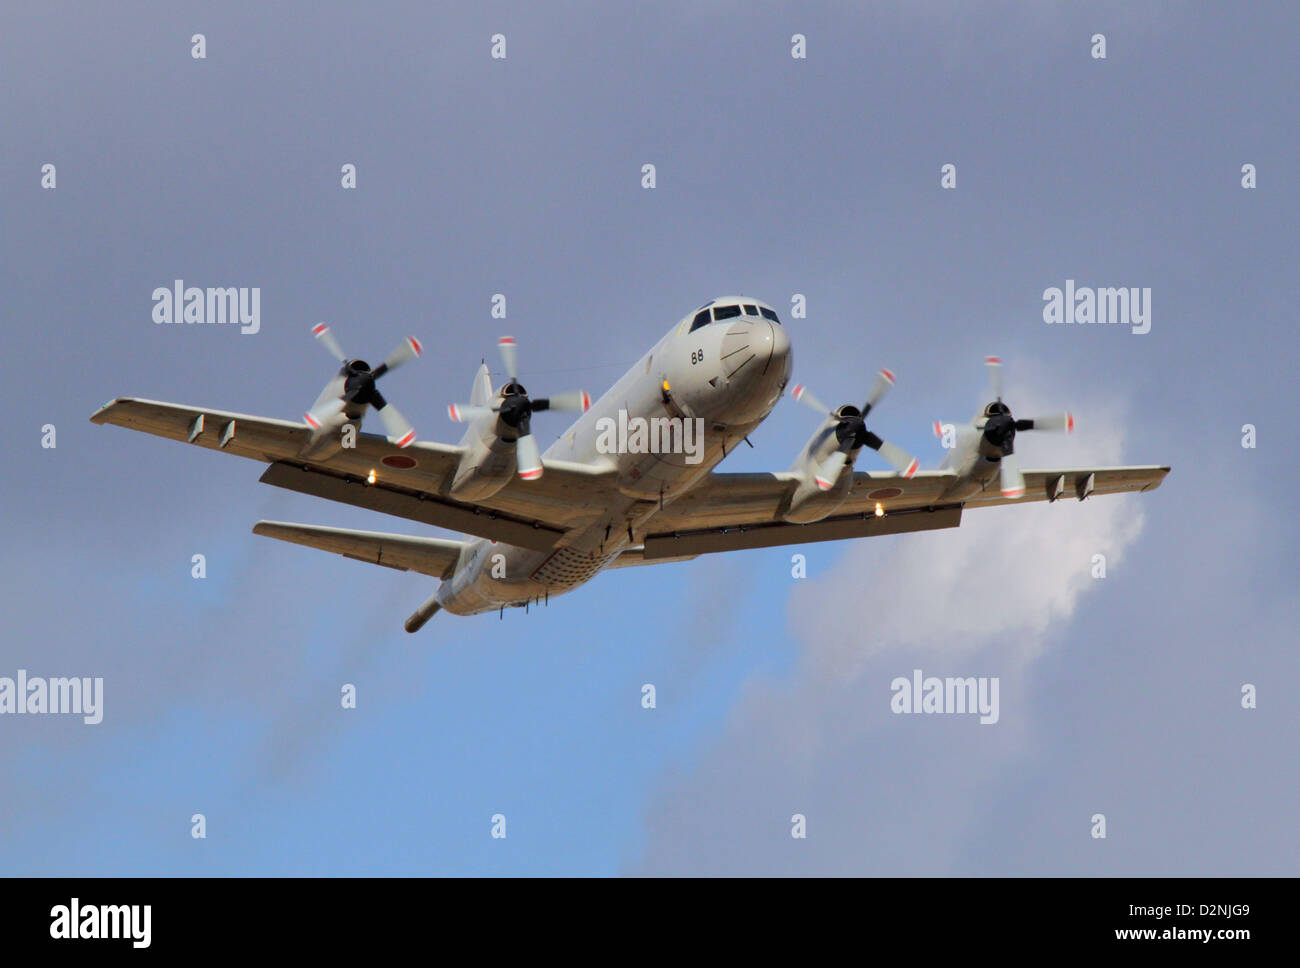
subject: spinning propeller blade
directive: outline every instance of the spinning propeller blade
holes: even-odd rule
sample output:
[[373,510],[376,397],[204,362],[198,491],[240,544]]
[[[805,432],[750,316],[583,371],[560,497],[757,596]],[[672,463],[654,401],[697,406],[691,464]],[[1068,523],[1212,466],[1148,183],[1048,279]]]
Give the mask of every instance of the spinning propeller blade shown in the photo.
[[359,407],[363,416],[365,408],[373,406],[381,418],[390,442],[400,447],[407,447],[416,440],[415,430],[402,414],[387,402],[376,386],[377,379],[409,360],[419,356],[423,345],[414,337],[407,337],[381,365],[372,370],[363,360],[347,358],[327,325],[321,322],[311,329],[312,334],[334,357],[342,362],[342,390],[338,396],[319,403],[304,415],[305,422],[316,431],[341,422],[339,419],[349,407]]
[[490,406],[458,404],[448,406],[448,414],[453,421],[462,422],[473,421],[494,413],[505,426],[517,433],[515,440],[517,472],[522,479],[531,481],[541,477],[544,470],[538,445],[531,433],[531,417],[534,413],[549,410],[575,412],[584,412],[591,407],[591,396],[584,390],[571,391],[533,399],[519,382],[517,342],[514,337],[504,336],[498,340],[498,347],[509,381],[499,392],[499,398]]
[[920,465],[918,460],[901,448],[887,442],[866,428],[865,418],[895,383],[895,375],[889,369],[880,369],[862,409],[847,405],[831,411],[801,383],[795,386],[793,393],[794,398],[808,407],[837,421],[834,429],[839,444],[836,449],[821,465],[814,476],[819,488],[826,490],[833,486],[851,453],[863,447],[876,451],[888,463],[907,478],[913,476]]

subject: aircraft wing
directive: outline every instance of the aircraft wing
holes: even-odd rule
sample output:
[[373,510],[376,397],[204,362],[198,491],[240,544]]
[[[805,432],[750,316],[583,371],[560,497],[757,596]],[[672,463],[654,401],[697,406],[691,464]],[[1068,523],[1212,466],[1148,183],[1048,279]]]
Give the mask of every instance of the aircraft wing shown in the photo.
[[310,457],[311,429],[295,422],[135,398],[118,398],[103,407],[90,417],[95,424],[112,424],[270,464],[260,480],[276,486],[453,530],[539,550],[550,550],[568,529],[599,510],[613,488],[611,476],[601,468],[561,461],[545,461],[546,472],[540,480],[525,482],[515,478],[489,500],[473,503],[454,500],[446,494],[464,451],[460,446],[421,441],[400,449],[378,434],[357,433],[356,445],[320,459]]
[[[525,483],[516,477],[491,498],[473,504],[448,498],[449,483],[464,453],[459,446],[420,441],[402,450],[378,435],[358,433],[355,446],[318,459],[310,457],[312,430],[296,422],[124,397],[107,404],[91,417],[92,423],[116,425],[268,463],[260,480],[279,487],[544,552],[561,544],[566,532],[603,513],[615,496],[614,475],[605,467],[546,460],[542,479]],[[855,473],[848,497],[830,516],[809,525],[782,522],[780,512],[799,480],[791,473],[713,474],[652,518],[642,547],[627,555],[623,566],[693,557],[697,554],[956,527],[965,508],[1150,490],[1159,485],[1170,468],[1161,466],[1025,470],[1026,494],[1017,501],[1002,498],[995,485],[959,503],[945,496],[958,478],[949,471],[923,471],[908,479],[892,473]],[[367,547],[357,556],[376,561],[384,553]]]
[[983,493],[967,500],[967,507],[983,507],[1023,503],[1027,501],[1053,501],[1065,498],[1086,499],[1093,496],[1153,490],[1160,486],[1171,467],[1155,465],[1137,465],[1131,466],[1037,470],[1023,470],[1026,492],[1022,498],[1010,499],[1002,497],[995,479]]
[[[944,496],[958,479],[949,471],[922,471],[909,478],[894,474],[855,473],[848,497],[830,516],[812,524],[793,524],[780,520],[781,509],[799,483],[796,475],[789,473],[714,474],[651,520],[641,556],[645,562],[697,554],[958,527],[963,509],[1073,497],[1144,491],[1158,487],[1170,468],[1159,466],[1025,470],[1026,494],[1018,500],[1003,499],[996,485],[960,503]],[[875,515],[876,504],[886,513]]]

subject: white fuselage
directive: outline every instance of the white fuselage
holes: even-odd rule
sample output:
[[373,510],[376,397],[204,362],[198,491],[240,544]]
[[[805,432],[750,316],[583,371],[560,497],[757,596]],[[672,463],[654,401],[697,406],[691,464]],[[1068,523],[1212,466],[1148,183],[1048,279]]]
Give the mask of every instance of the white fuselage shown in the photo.
[[[453,574],[437,591],[438,605],[454,614],[467,615],[528,603],[566,592],[588,581],[627,548],[639,543],[657,512],[697,484],[772,411],[788,381],[792,363],[788,336],[780,323],[743,307],[771,308],[750,298],[727,299],[725,303],[741,305],[742,314],[692,328],[694,313],[675,326],[577,420],[544,454],[542,458],[607,466],[615,476],[617,499],[592,524],[567,536],[561,547],[543,552],[480,539],[468,543]],[[610,449],[609,422],[661,421],[667,418],[693,421],[703,434],[691,447],[655,453],[633,446]]]

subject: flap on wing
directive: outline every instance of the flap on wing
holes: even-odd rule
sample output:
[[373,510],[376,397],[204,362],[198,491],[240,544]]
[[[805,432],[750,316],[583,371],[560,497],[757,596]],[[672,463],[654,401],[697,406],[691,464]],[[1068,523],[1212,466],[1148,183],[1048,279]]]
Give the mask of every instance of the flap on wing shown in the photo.
[[370,484],[361,478],[343,477],[324,469],[278,462],[269,466],[260,479],[263,483],[456,531],[541,551],[551,550],[564,532],[538,522],[497,511],[451,501],[420,491],[410,490],[385,480]]
[[[712,474],[655,516],[651,526],[657,531],[680,531],[779,523],[784,506],[799,484],[798,475],[786,473],[766,473]],[[940,504],[943,493],[956,478],[952,473],[944,471],[922,471],[909,478],[890,473],[855,473],[849,494],[831,513],[838,517],[873,512],[878,502],[888,512],[930,507]],[[839,495],[830,494],[811,497],[808,507],[813,508],[823,500],[829,509]]]
[[[739,529],[747,534],[760,528],[771,533],[773,540],[757,544],[758,538],[726,538],[725,547],[704,550],[728,550],[733,547],[754,547],[893,532],[866,528],[859,533],[835,527],[827,538],[813,538],[808,530],[855,518],[873,518],[877,503],[885,514],[878,522],[892,522],[902,511],[941,511],[955,504],[950,491],[959,478],[949,470],[919,472],[909,479],[900,475],[856,472],[848,494],[826,519],[812,525],[791,525],[781,522],[783,508],[798,485],[798,476],[788,473],[712,474],[653,518],[649,525],[658,533],[705,534]],[[1123,467],[1024,471],[1027,492],[1019,499],[1002,498],[995,481],[988,489],[962,501],[963,507],[972,508],[1074,497],[1146,491],[1158,487],[1170,468],[1162,466],[1144,465]],[[824,499],[828,506],[839,497],[831,492],[810,498],[809,509]],[[801,529],[806,535],[777,538],[779,528]],[[650,539],[646,539],[646,559],[664,551]]]
[[[97,424],[111,424],[272,464],[261,479],[266,483],[467,533],[541,550],[549,550],[562,532],[600,514],[616,484],[612,464],[546,460],[546,474],[539,480],[525,482],[515,477],[493,497],[470,504],[443,497],[465,451],[459,446],[421,441],[400,449],[378,434],[357,433],[354,447],[323,446],[308,427],[294,422],[134,398],[119,398],[101,408],[90,419]],[[373,473],[376,485],[367,484]]]
[[446,578],[454,568],[465,543],[460,541],[269,521],[258,521],[252,533],[343,555],[350,558],[405,571],[409,570],[439,578]]
[[771,523],[646,535],[644,543],[644,558],[647,562],[653,559],[824,541],[866,537],[959,527],[962,510],[959,505],[933,509],[914,509],[878,516],[872,513],[830,517],[810,524]]

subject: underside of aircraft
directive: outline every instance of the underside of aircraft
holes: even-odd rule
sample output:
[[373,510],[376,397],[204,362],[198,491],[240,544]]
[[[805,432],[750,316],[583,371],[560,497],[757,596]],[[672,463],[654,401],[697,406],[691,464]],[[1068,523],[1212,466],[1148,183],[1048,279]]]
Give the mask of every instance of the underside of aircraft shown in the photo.
[[[571,590],[608,568],[688,560],[704,554],[958,527],[966,510],[1009,504],[1147,491],[1160,486],[1168,466],[1022,468],[1014,445],[1017,432],[1074,429],[1071,414],[1015,419],[1002,398],[1002,360],[986,358],[994,399],[967,425],[936,424],[936,433],[952,438],[940,469],[923,471],[915,458],[869,431],[865,421],[894,382],[892,371],[880,370],[864,404],[827,408],[800,386],[793,395],[823,415],[821,423],[787,472],[719,474],[712,469],[759,425],[786,391],[792,362],[789,337],[773,308],[751,297],[724,297],[684,317],[598,401],[581,390],[535,399],[518,380],[516,342],[505,336],[499,343],[507,381],[494,391],[486,365],[478,370],[468,404],[452,404],[448,414],[468,427],[458,445],[424,441],[377,389],[377,379],[421,353],[421,342],[410,337],[377,368],[345,354],[323,323],[311,332],[342,365],[301,423],[135,398],[115,398],[90,419],[265,463],[264,483],[471,536],[466,541],[261,520],[254,533],[441,580],[436,592],[407,619],[406,630],[416,632],[438,609],[467,615],[524,605]],[[531,434],[532,414],[549,410],[577,412],[575,423],[542,455]],[[855,470],[858,454],[869,449],[894,468],[888,471]],[[361,433],[360,424],[371,407],[381,416],[386,435]]]

